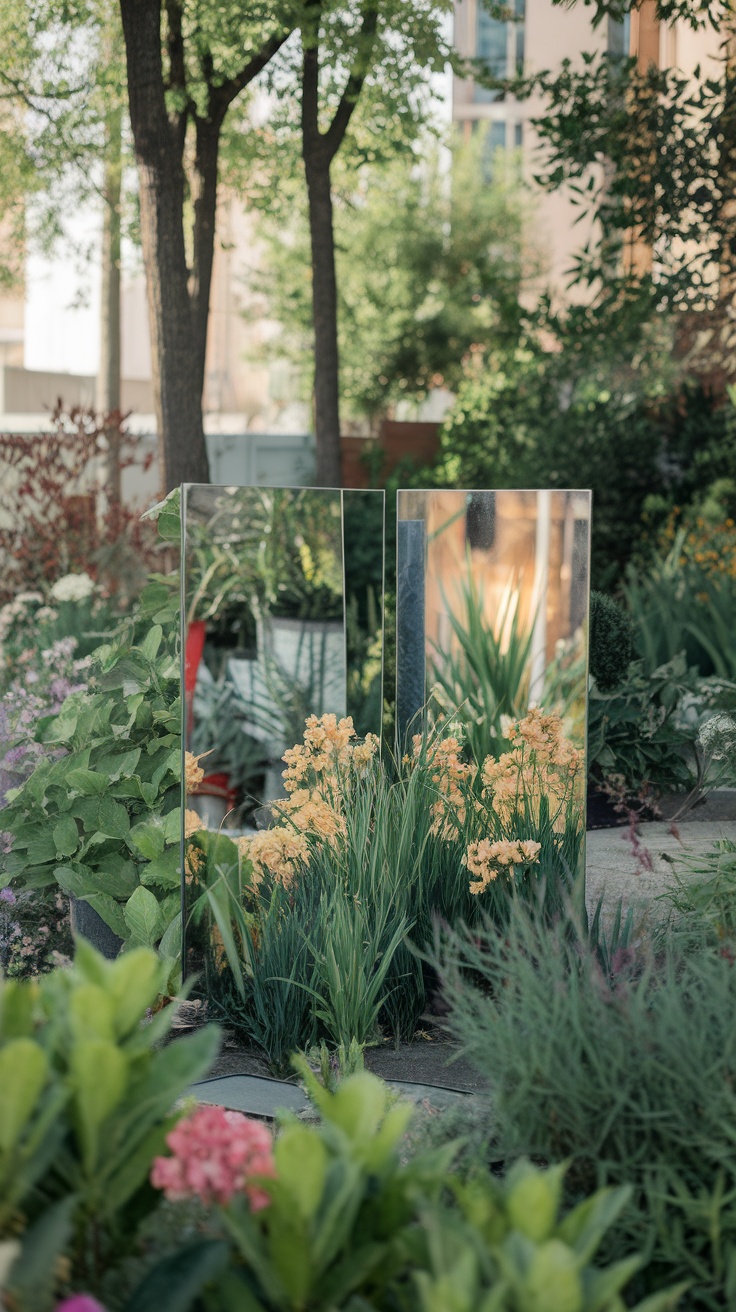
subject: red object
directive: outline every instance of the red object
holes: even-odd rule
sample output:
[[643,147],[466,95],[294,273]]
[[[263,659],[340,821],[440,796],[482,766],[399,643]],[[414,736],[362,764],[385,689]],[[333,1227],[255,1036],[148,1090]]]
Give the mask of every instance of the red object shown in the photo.
[[197,675],[203,654],[206,632],[206,621],[196,620],[191,622],[188,628],[185,646],[185,699],[187,711],[187,733],[191,735],[193,724],[193,698],[196,685]]
[[197,795],[222,797],[227,803],[228,810],[232,810],[237,805],[237,791],[231,787],[229,776],[225,773],[214,773],[204,776],[196,790]]

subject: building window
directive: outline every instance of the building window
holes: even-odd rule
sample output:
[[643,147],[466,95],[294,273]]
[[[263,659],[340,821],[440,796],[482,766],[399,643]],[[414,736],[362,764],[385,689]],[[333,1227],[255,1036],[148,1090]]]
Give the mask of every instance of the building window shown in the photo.
[[[496,78],[510,78],[523,71],[525,31],[524,25],[526,0],[513,0],[515,18],[509,21],[493,18],[484,5],[484,0],[477,0],[476,39],[476,57],[485,64],[490,74]],[[486,88],[475,84],[474,103],[489,103],[504,99],[503,91]]]
[[507,125],[505,119],[496,119],[489,122],[487,120],[479,126],[485,133],[482,151],[482,165],[483,179],[487,184],[493,180],[495,159],[498,151],[507,149]]
[[630,15],[627,15],[620,21],[609,18],[608,23],[608,53],[611,58],[619,60],[628,58],[630,54]]

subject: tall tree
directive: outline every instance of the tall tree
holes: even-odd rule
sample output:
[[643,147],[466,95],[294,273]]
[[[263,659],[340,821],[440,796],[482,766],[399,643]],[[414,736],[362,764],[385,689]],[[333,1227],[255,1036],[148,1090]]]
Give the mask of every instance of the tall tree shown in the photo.
[[[341,408],[352,418],[369,419],[374,432],[399,401],[421,402],[436,387],[457,388],[469,355],[517,336],[520,293],[538,272],[538,261],[527,239],[526,206],[515,157],[496,160],[489,179],[486,135],[477,132],[467,143],[452,136],[449,150],[443,139],[423,133],[413,149],[386,161],[363,164],[358,170],[338,160],[333,176],[340,368]],[[279,324],[281,333],[268,339],[264,352],[272,359],[288,357],[305,379],[313,367],[313,329],[310,281],[310,240],[304,192],[294,187],[290,200],[290,218],[265,206],[257,236],[265,246],[255,278],[262,312]]]
[[147,285],[157,417],[162,451],[162,482],[167,490],[182,482],[207,482],[209,477],[201,403],[204,382],[208,316],[215,241],[220,139],[228,111],[283,45],[292,31],[294,4],[242,4],[199,0],[119,0],[125,43],[130,118],[139,178],[140,230]]
[[269,147],[298,140],[308,203],[314,355],[314,407],[317,448],[317,481],[324,486],[340,484],[340,403],[338,315],[338,293],[335,254],[334,167],[339,152],[346,168],[410,147],[430,113],[434,75],[442,72],[450,61],[460,65],[452,49],[450,26],[453,0],[379,0],[304,0],[299,21],[299,42],[291,42],[273,66],[274,109],[264,135]]
[[[605,51],[582,53],[580,60],[530,78],[520,91],[541,90],[547,106],[535,123],[547,155],[538,179],[549,190],[566,185],[574,202],[594,220],[594,237],[576,257],[573,280],[589,290],[587,302],[567,312],[567,327],[576,331],[582,348],[598,342],[603,350],[618,351],[624,342],[633,353],[656,319],[668,315],[691,369],[706,373],[734,365],[734,274],[736,270],[736,53],[733,6],[721,0],[643,0],[633,7],[624,0],[590,0],[596,24],[640,10],[654,23],[678,22],[686,28],[708,30],[714,57],[689,73],[634,57],[614,58]],[[552,0],[570,5],[584,0]]]

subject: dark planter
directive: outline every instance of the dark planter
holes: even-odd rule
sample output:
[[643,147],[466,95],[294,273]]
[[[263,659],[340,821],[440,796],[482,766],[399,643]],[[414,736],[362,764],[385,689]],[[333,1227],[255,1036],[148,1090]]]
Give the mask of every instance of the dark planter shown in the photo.
[[70,895],[70,917],[72,933],[85,939],[102,955],[109,960],[113,960],[118,956],[124,940],[117,936],[97,912],[86,902]]

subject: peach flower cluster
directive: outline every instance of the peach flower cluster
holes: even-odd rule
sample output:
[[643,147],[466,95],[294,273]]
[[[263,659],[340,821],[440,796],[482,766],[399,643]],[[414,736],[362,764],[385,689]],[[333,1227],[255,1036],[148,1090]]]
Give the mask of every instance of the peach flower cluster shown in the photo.
[[204,1203],[226,1205],[237,1194],[246,1194],[252,1212],[270,1205],[270,1198],[259,1182],[262,1177],[275,1178],[272,1137],[264,1125],[239,1113],[216,1106],[202,1106],[178,1122],[165,1140],[173,1156],[154,1158],[150,1175],[152,1186],[162,1190],[170,1201],[180,1201],[197,1197]]
[[308,862],[309,846],[305,836],[292,827],[277,825],[250,835],[241,836],[236,841],[240,856],[252,862],[253,868],[252,881],[256,888],[266,875],[270,875],[275,881],[287,887],[292,883],[300,867]]
[[509,840],[503,839],[494,841],[483,839],[470,845],[462,861],[471,875],[477,876],[469,885],[470,893],[481,894],[491,881],[495,881],[500,872],[508,872],[512,866],[537,864],[541,844],[533,840]]
[[199,758],[195,757],[192,753],[187,751],[185,754],[185,789],[186,795],[194,793],[204,777],[204,771],[199,764]]
[[504,732],[512,747],[499,758],[487,757],[482,768],[483,798],[506,824],[525,807],[538,819],[542,797],[547,797],[556,828],[565,828],[564,807],[582,776],[583,754],[564,734],[561,716],[556,712],[545,713],[535,706],[523,719],[511,723]]
[[456,737],[439,738],[426,743],[420,734],[413,738],[414,763],[424,754],[429,778],[436,798],[429,809],[432,817],[431,832],[446,841],[456,841],[466,818],[466,796],[462,787],[473,774],[473,766],[461,760],[462,742]]

